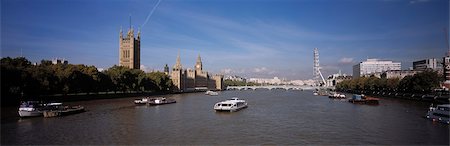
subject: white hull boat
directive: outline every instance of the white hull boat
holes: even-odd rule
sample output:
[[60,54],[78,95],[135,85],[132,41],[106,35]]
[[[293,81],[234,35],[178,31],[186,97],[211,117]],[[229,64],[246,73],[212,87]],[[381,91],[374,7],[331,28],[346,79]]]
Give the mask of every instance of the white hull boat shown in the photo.
[[247,107],[247,102],[244,100],[236,98],[231,98],[233,99],[230,99],[216,103],[214,106],[214,110],[217,111],[221,111],[234,112],[242,109]]

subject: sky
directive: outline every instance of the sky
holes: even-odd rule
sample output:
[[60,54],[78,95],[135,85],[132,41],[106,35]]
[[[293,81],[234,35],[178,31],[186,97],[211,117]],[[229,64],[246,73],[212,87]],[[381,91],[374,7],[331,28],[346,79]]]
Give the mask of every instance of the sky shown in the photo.
[[44,59],[64,58],[73,64],[93,65],[99,68],[106,69],[119,63],[119,31],[122,26],[125,33],[131,25],[136,30],[141,28],[141,68],[145,71],[163,70],[165,63],[171,67],[175,64],[177,55],[180,54],[183,68],[193,68],[197,57],[200,53],[203,63],[203,69],[212,74],[237,75],[248,78],[254,77],[263,78],[279,77],[291,80],[313,78],[313,48],[319,49],[321,71],[326,76],[342,70],[343,73],[352,74],[352,66],[369,58],[377,58],[401,62],[403,70],[411,67],[413,61],[430,58],[442,58],[447,51],[447,41],[444,29],[449,27],[449,0],[159,0],[1,0],[1,57],[15,57],[24,56],[34,63]]

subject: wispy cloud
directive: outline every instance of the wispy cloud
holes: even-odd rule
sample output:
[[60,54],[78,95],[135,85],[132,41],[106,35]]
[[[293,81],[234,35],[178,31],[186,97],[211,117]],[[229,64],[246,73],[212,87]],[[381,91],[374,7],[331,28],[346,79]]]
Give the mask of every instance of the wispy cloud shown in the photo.
[[339,63],[346,64],[353,64],[354,63],[354,59],[353,58],[349,58],[346,57],[342,58],[339,60]]
[[140,67],[141,70],[145,72],[150,72],[153,70],[145,65],[141,64]]

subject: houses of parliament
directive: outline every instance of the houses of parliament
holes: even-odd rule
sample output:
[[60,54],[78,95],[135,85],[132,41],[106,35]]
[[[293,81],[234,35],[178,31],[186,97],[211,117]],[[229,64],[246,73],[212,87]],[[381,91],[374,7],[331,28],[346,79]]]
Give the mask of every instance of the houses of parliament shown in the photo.
[[164,70],[166,74],[169,74],[174,85],[176,91],[183,92],[199,91],[208,90],[223,90],[223,75],[216,75],[210,76],[207,71],[203,71],[201,58],[200,55],[198,55],[196,63],[194,67],[196,69],[187,69],[183,70],[180,57],[178,54],[177,58],[176,63],[173,67],[172,71],[170,74],[167,64]]
[[[169,75],[171,79],[174,86],[174,91],[179,92],[190,92],[194,91],[215,90],[223,90],[223,75],[216,75],[210,76],[207,71],[203,71],[201,58],[199,54],[195,65],[194,70],[190,69],[184,69],[182,68],[180,56],[178,54],[177,58],[176,63],[173,68],[171,73],[167,64],[164,68],[164,72]],[[128,31],[126,36],[123,36],[123,32],[122,28],[120,29],[119,50],[119,65],[122,66],[133,69],[140,69],[140,40],[141,42],[140,33],[139,29],[136,37],[135,37],[133,28],[131,26]]]

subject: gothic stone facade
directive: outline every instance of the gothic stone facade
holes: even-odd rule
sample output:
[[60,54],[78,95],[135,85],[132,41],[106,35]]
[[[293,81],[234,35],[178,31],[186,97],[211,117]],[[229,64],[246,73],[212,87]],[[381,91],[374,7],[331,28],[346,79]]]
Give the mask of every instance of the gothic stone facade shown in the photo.
[[121,27],[120,34],[119,61],[119,65],[133,69],[140,69],[140,32],[139,30],[136,38],[134,35],[134,31],[132,27],[128,31],[127,36],[123,36],[123,32]]
[[176,63],[173,68],[172,72],[170,75],[175,88],[174,90],[180,92],[198,91],[213,90],[223,90],[223,77],[222,75],[218,75],[210,76],[207,71],[203,71],[202,66],[200,55],[198,56],[194,70],[190,69],[187,69],[183,70],[182,67],[181,63],[180,56],[178,55]]

